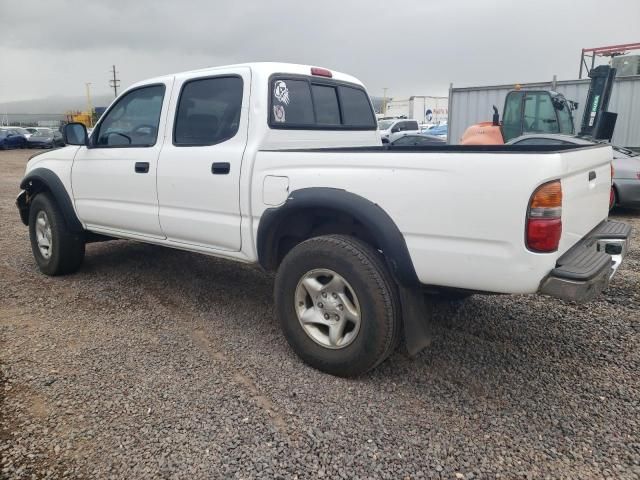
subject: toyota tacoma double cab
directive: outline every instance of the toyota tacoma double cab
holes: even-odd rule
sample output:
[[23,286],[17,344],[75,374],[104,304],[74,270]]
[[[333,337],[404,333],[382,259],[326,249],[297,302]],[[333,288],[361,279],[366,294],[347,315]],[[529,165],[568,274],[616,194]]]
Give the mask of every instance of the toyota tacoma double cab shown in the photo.
[[607,219],[611,182],[612,148],[604,145],[536,146],[439,146],[383,148],[371,102],[363,84],[352,76],[316,67],[278,63],[252,63],[173,74],[137,83],[122,93],[105,112],[89,137],[84,126],[75,122],[64,127],[66,147],[35,156],[28,162],[17,203],[22,222],[28,226],[33,254],[40,270],[47,275],[69,274],[80,269],[88,242],[118,238],[150,243],[258,265],[275,273],[275,311],[290,346],[305,362],[322,371],[341,376],[360,375],[385,361],[403,337],[410,355],[429,345],[429,306],[426,294],[464,297],[474,293],[544,294],[571,301],[588,301],[605,289],[627,251],[630,227]]

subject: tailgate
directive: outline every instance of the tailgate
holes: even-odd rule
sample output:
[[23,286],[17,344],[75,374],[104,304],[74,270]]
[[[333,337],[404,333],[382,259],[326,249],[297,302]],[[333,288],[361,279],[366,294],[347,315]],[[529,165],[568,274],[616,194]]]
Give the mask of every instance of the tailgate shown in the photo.
[[599,145],[596,146],[560,152],[563,174],[561,179],[563,194],[562,227],[562,235],[559,250],[560,255],[565,252],[579,241],[599,224],[608,217],[611,185],[611,172],[612,150],[611,146]]

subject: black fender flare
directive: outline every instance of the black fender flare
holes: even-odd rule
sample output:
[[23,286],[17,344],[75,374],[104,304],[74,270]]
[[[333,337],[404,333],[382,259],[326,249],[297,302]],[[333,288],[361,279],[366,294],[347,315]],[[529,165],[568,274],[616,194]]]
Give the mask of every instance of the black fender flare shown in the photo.
[[275,257],[279,231],[283,223],[293,214],[301,210],[311,208],[327,208],[342,212],[351,216],[363,225],[374,237],[383,253],[391,271],[397,282],[403,286],[412,287],[419,284],[418,280],[404,237],[391,217],[378,205],[356,194],[340,189],[323,187],[302,188],[291,192],[283,205],[267,209],[261,216],[257,234],[257,249],[259,261],[262,267],[268,270],[274,269],[277,261]]
[[52,171],[46,168],[37,168],[25,175],[20,184],[20,188],[28,193],[28,195],[21,194],[18,198],[16,202],[19,209],[23,223],[28,226],[28,214],[31,196],[43,190],[48,190],[54,198],[61,210],[66,225],[69,230],[73,232],[83,232],[84,229],[76,214],[70,197],[60,178]]
[[292,214],[304,209],[321,207],[328,208],[348,214],[359,221],[374,237],[381,249],[392,274],[398,285],[403,318],[405,342],[409,354],[414,355],[430,344],[433,334],[429,319],[429,314],[420,283],[414,268],[404,237],[393,220],[383,208],[359,195],[340,189],[321,187],[313,187],[292,191],[283,205],[268,209],[263,213],[258,227],[257,240],[258,259],[262,267],[268,270],[274,269],[277,265],[276,250],[280,228]]

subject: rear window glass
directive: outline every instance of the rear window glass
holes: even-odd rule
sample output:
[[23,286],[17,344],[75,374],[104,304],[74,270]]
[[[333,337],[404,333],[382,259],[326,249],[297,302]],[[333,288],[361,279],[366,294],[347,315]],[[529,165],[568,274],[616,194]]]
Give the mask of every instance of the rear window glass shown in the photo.
[[357,126],[368,126],[375,125],[375,118],[367,96],[363,90],[355,88],[340,86],[339,91],[342,108],[343,120],[346,125]]
[[376,122],[368,96],[363,89],[343,85],[338,82],[333,82],[326,80],[317,80],[313,78],[291,78],[284,77],[271,80],[270,88],[270,100],[269,125],[273,128],[322,129],[353,129],[376,130]]
[[317,124],[326,125],[341,125],[340,112],[336,89],[332,87],[321,85],[312,85],[312,92],[316,115],[316,120]]

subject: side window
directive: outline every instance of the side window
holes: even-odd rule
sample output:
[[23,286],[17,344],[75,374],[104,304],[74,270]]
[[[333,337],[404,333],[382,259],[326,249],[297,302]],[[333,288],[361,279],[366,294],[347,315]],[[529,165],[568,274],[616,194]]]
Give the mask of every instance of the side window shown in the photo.
[[406,126],[406,122],[398,122],[396,126],[398,131],[402,132],[403,131],[407,130]]
[[505,103],[504,115],[502,123],[504,138],[505,142],[510,140],[522,134],[522,104],[523,92],[510,92],[507,96]]
[[340,112],[336,89],[333,87],[322,85],[315,85],[313,83],[311,87],[316,116],[316,123],[320,125],[341,125]]
[[418,124],[417,121],[408,121],[410,122],[406,122],[407,126],[407,130],[412,130],[414,131],[419,130]]
[[569,106],[565,103],[560,103],[555,105],[559,122],[559,127],[560,133],[569,134],[574,134],[574,128],[571,114],[569,110]]
[[544,133],[558,133],[559,129],[556,115],[549,93],[528,93],[525,98],[524,114],[523,121],[523,133],[527,132]]
[[273,81],[272,96],[272,109],[270,113],[272,122],[278,124],[301,125],[310,126],[315,124],[314,114],[309,82],[302,80],[293,80],[287,79]]
[[403,136],[393,142],[393,145],[398,146],[402,146],[415,145],[414,140],[412,137],[408,136]]
[[359,127],[375,127],[376,123],[375,116],[373,112],[367,95],[363,90],[351,87],[339,86],[338,88],[342,110],[343,119],[343,123],[348,126]]
[[161,111],[165,89],[164,85],[155,85],[134,90],[120,99],[113,108],[109,110],[106,116],[100,124],[96,142],[96,146],[111,147],[150,147],[156,143]]
[[241,112],[243,89],[243,80],[239,77],[231,76],[190,80],[184,84],[179,99],[175,122],[173,143],[178,146],[198,146],[213,145],[227,140],[235,136],[238,130]]

